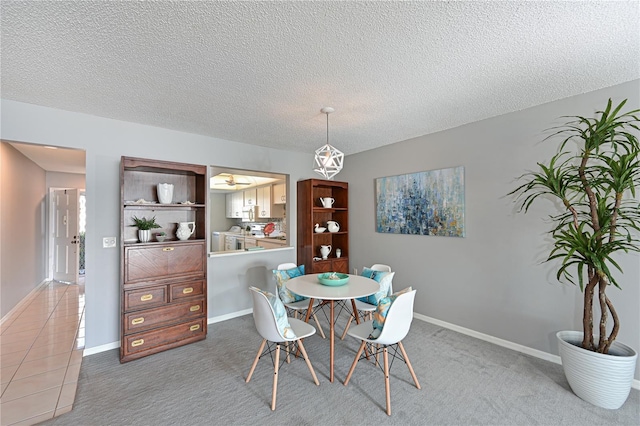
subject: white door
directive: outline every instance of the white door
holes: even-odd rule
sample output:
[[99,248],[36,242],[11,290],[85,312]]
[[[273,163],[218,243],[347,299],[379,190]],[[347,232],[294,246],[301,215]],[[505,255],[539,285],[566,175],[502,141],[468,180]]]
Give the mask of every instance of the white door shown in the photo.
[[78,282],[79,241],[78,219],[79,215],[78,211],[79,189],[67,189],[65,190],[54,190],[53,195],[54,216],[53,223],[53,279],[57,281],[73,283]]

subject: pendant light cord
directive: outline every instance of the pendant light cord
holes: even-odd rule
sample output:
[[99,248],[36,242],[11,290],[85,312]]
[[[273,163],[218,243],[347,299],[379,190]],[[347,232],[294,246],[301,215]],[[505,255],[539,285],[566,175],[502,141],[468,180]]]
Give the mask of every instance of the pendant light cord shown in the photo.
[[327,146],[329,143],[329,113],[326,113],[327,121]]

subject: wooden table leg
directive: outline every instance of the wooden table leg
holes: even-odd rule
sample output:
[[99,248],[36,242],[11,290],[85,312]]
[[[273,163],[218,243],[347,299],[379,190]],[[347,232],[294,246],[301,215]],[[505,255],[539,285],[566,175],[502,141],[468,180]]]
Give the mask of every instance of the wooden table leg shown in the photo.
[[[330,382],[334,382],[334,327],[335,323],[334,312],[334,300],[330,300],[330,319],[329,317],[330,325]],[[354,304],[355,307],[355,301]]]
[[307,310],[306,316],[304,321],[307,323],[308,323],[311,316],[314,302],[314,300],[315,299],[311,298],[309,300],[309,306]]
[[352,307],[355,318],[357,324],[360,324],[360,321],[358,313],[355,302],[355,299],[351,299]]

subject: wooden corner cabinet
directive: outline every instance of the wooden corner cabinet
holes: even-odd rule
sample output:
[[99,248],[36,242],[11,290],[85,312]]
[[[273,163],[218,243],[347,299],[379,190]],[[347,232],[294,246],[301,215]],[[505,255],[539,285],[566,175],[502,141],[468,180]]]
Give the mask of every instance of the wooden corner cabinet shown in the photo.
[[[126,362],[206,338],[207,330],[206,225],[207,166],[127,157],[122,157],[120,171],[121,195],[121,326],[120,362]],[[138,218],[155,219],[160,228],[150,230],[154,237],[149,242],[139,242],[133,216]],[[156,189],[161,182],[173,185],[173,195],[170,203],[160,203]],[[178,224],[182,222],[192,222],[195,226],[193,233],[186,239],[177,239]],[[167,238],[159,242],[154,235],[164,231]]]
[[[305,265],[306,273],[336,272],[349,273],[348,191],[348,183],[317,179],[309,179],[297,182],[297,263]],[[314,258],[321,258],[320,245],[331,245],[332,249],[326,260],[314,260]],[[339,232],[329,232],[327,221],[336,221],[339,225]],[[324,207],[319,199],[328,197],[336,200],[331,207]],[[315,232],[315,224],[328,229],[321,233]],[[336,249],[341,250],[341,257],[336,257]]]

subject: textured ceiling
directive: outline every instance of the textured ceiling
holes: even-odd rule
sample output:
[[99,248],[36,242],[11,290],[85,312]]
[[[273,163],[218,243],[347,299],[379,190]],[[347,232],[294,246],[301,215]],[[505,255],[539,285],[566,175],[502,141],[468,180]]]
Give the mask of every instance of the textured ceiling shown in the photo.
[[10,1],[2,0],[1,90],[2,98],[281,149],[310,152],[326,142],[326,119],[319,109],[330,105],[337,111],[329,116],[329,141],[347,155],[528,107],[640,78],[640,13],[638,1],[557,2],[551,1],[463,2],[230,2]]

